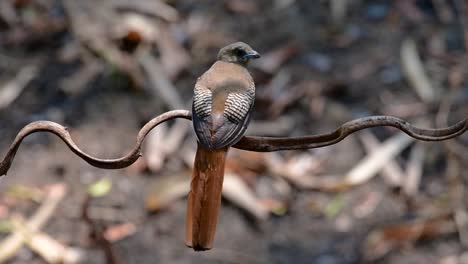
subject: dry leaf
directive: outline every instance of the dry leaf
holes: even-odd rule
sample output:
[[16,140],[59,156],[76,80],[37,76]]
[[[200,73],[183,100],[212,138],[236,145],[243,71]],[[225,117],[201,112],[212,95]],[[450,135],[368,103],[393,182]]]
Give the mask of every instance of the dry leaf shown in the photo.
[[283,159],[279,153],[269,153],[265,155],[268,167],[272,172],[284,178],[298,187],[307,189],[312,188],[316,188],[326,183],[322,180],[323,176],[317,177],[316,176],[323,168],[324,162],[325,161],[308,153],[299,154],[294,156],[288,160]]
[[365,260],[370,261],[374,261],[384,256],[391,251],[409,242],[414,242],[418,240],[438,237],[445,234],[456,232],[456,225],[449,215],[442,215],[444,216],[435,217],[428,219],[420,219],[398,223],[374,230],[368,236],[365,242],[362,250]]
[[245,0],[229,0],[224,2],[227,9],[233,12],[238,13],[250,15],[256,14],[258,11],[258,6],[256,2],[255,1]]
[[88,193],[91,197],[95,198],[102,197],[106,195],[111,191],[112,187],[112,181],[108,178],[103,178],[90,185],[88,188]]
[[114,0],[110,3],[117,8],[123,10],[130,10],[141,13],[146,15],[150,15],[164,19],[169,22],[176,22],[179,18],[179,13],[175,8],[161,0],[142,1],[122,0]]
[[106,229],[104,233],[104,237],[110,242],[116,242],[121,240],[129,236],[133,235],[136,231],[136,226],[132,223],[123,223],[125,224],[120,224],[111,226]]
[[134,36],[147,43],[154,43],[160,36],[154,20],[148,18],[139,14],[133,13],[128,13],[122,15],[119,23],[115,25],[113,36],[116,39],[132,38]]
[[225,166],[225,171],[234,173],[244,178],[251,176],[255,176],[263,172],[267,169],[266,167],[264,155],[262,153],[254,152],[246,152],[234,149],[230,149],[228,156]]
[[178,175],[172,175],[159,177],[154,182],[147,192],[145,200],[145,206],[148,211],[152,212],[156,212],[168,206],[173,203],[173,202],[186,196],[190,190],[190,182],[191,180],[187,173],[183,173]]

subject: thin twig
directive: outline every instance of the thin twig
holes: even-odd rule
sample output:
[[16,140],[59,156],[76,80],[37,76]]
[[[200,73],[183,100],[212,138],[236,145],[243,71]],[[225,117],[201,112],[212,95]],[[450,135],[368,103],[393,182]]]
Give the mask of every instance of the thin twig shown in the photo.
[[103,249],[108,264],[117,264],[121,263],[113,247],[111,242],[106,239],[104,235],[104,226],[100,225],[93,219],[89,215],[89,209],[92,199],[91,195],[87,195],[82,205],[81,212],[81,216],[82,218],[90,228],[90,234],[94,241]]

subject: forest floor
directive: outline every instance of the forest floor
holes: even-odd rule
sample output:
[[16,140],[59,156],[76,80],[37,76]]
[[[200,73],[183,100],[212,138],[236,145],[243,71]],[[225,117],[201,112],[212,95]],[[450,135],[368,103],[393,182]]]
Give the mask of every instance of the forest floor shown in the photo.
[[[297,136],[329,132],[349,120],[370,115],[390,115],[402,118],[420,127],[432,128],[446,126],[468,117],[468,20],[468,4],[463,1],[311,1],[303,0],[251,1],[245,0],[203,1],[181,0],[162,1],[86,0],[2,0],[0,6],[0,152],[4,153],[22,127],[32,121],[50,120],[67,126],[74,140],[86,152],[101,158],[118,158],[132,148],[139,129],[151,118],[171,109],[189,109],[195,81],[213,62],[220,47],[238,40],[247,42],[264,56],[249,66],[257,87],[255,107],[248,135]],[[54,263],[42,255],[47,243],[31,246],[31,241],[23,243],[8,257],[5,248],[6,238],[23,227],[14,223],[28,220],[45,203],[53,184],[63,184],[65,193],[40,230],[28,231],[33,235],[46,235],[68,251],[81,252],[83,263],[422,263],[468,263],[468,210],[464,188],[468,183],[468,137],[466,133],[450,143],[404,140],[394,128],[376,128],[355,133],[336,145],[311,150],[270,153],[252,153],[231,149],[226,168],[230,181],[225,184],[236,190],[223,199],[214,248],[197,254],[184,245],[186,190],[189,182],[196,141],[189,122],[181,120],[156,129],[145,142],[142,159],[127,169],[107,170],[95,168],[78,158],[55,136],[43,133],[31,135],[22,144],[7,176],[2,177],[0,188],[0,258],[12,263]],[[386,164],[363,180],[358,178],[366,172],[356,170],[371,154],[389,146],[399,150],[389,155],[376,156]],[[102,179],[111,181],[110,191],[104,190],[103,196],[89,193],[89,187]],[[344,180],[354,181],[351,187],[343,189],[329,187]],[[252,208],[240,203],[236,199],[248,199]],[[99,182],[106,189],[108,182]]]

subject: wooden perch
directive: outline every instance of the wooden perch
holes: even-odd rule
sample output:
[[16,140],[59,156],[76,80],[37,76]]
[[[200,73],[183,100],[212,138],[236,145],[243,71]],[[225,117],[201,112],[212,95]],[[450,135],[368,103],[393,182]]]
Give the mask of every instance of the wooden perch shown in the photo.
[[[249,151],[266,152],[283,150],[306,149],[322,147],[338,143],[349,135],[360,130],[373,127],[388,126],[394,127],[404,132],[408,135],[416,139],[427,141],[441,141],[456,137],[462,134],[468,130],[468,118],[465,119],[449,127],[436,129],[423,129],[415,127],[406,121],[395,117],[387,116],[373,116],[353,120],[344,124],[334,131],[329,133],[300,137],[271,137],[245,136],[237,143],[232,147]],[[30,134],[37,132],[50,132],[60,137],[75,154],[93,166],[106,169],[119,169],[127,167],[134,163],[141,155],[141,145],[145,138],[151,130],[161,123],[172,119],[179,118],[190,120],[192,116],[190,111],[184,110],[174,110],[162,114],[149,121],[139,132],[136,140],[136,144],[130,152],[123,157],[114,159],[102,159],[96,158],[82,151],[73,141],[66,127],[56,123],[48,121],[39,121],[33,122],[27,125],[20,131],[8,150],[4,158],[0,164],[0,175],[5,175],[10,167],[17,151],[23,139]]]

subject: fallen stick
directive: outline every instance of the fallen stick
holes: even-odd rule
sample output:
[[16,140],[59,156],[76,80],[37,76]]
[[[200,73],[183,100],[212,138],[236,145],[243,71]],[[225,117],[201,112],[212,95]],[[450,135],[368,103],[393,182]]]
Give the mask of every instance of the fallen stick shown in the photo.
[[423,170],[423,164],[425,153],[425,149],[424,145],[420,144],[416,144],[411,151],[410,158],[407,166],[406,173],[407,177],[403,185],[403,189],[406,195],[411,196],[416,195],[419,187]]
[[242,179],[240,179],[238,175],[231,173],[226,173],[224,180],[222,193],[223,197],[230,201],[239,207],[243,209],[253,216],[258,220],[266,220],[269,216],[269,211],[266,206],[264,206],[254,194],[253,192]]
[[387,140],[381,145],[380,149],[377,150],[368,155],[352,169],[346,174],[344,181],[345,185],[351,186],[356,185],[362,184],[370,179],[374,176],[391,160],[411,143],[415,140],[402,133],[401,132]]
[[40,232],[32,232],[27,228],[27,224],[25,222],[21,217],[16,217],[18,218],[13,219],[14,224],[15,232],[20,232],[23,236],[25,242],[30,248],[44,259],[47,263],[56,264],[67,264],[84,263],[85,259],[84,253],[82,250],[66,246],[61,243],[48,235],[39,231]]
[[402,68],[404,73],[408,79],[411,86],[417,94],[425,103],[429,103],[433,102],[436,98],[434,88],[431,84],[431,82],[424,69],[424,67],[420,57],[419,57],[416,44],[413,39],[407,39],[402,43],[401,52],[401,58]]
[[[142,53],[138,58],[139,63],[144,69],[151,84],[151,90],[155,97],[160,97],[167,105],[170,108],[176,109],[183,108],[185,105],[181,97],[177,91],[177,89],[170,80],[164,71],[160,62],[153,58],[151,54],[146,53]],[[190,124],[185,122],[179,122],[170,127],[163,139],[164,143],[157,148],[153,148],[147,151],[156,151],[155,156],[159,157],[160,162],[154,162],[154,164],[162,164],[166,157],[169,156],[178,150],[190,127]],[[155,166],[152,170],[158,170],[159,166]],[[153,133],[159,133],[157,131]]]
[[15,78],[4,85],[0,91],[0,109],[3,109],[9,106],[21,93],[30,81],[36,77],[37,73],[37,68],[34,66],[26,66],[19,71]]
[[[26,222],[25,227],[31,232],[38,232],[45,224],[49,220],[59,203],[63,198],[66,192],[66,188],[64,184],[56,184],[51,186],[49,191],[44,201],[34,215]],[[0,243],[0,263],[4,262],[12,258],[23,245],[26,241],[26,238],[23,232],[19,231],[15,231]]]
[[[382,174],[387,182],[392,186],[396,187],[401,185],[402,181],[404,177],[404,173],[402,169],[395,160],[390,160],[382,169]],[[369,132],[363,131],[359,137],[364,147],[369,154],[379,149],[381,145],[378,140],[373,134]]]
[[[269,209],[260,202],[260,201],[249,188],[244,181],[239,178],[236,174],[230,173],[226,173],[223,184],[222,195],[223,197],[247,212],[258,220],[264,220],[268,218],[269,214]],[[186,175],[173,175],[161,178],[149,192],[146,198],[146,208],[150,211],[158,211],[166,207],[175,201],[184,197],[185,197],[190,190],[190,178]]]

